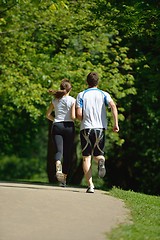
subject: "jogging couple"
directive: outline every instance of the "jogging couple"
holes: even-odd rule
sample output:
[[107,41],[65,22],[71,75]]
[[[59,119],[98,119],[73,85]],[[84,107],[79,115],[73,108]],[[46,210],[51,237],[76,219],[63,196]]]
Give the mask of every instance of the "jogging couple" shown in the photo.
[[[117,108],[109,93],[98,88],[99,78],[97,72],[90,72],[87,77],[87,82],[88,88],[85,90],[79,93],[76,99],[69,95],[72,87],[70,81],[67,79],[63,79],[60,86],[60,90],[56,91],[50,90],[54,97],[47,111],[46,116],[49,120],[53,121],[52,130],[52,136],[56,149],[55,157],[56,167],[56,176],[61,185],[62,186],[66,186],[66,182],[67,176],[69,170],[73,145],[75,128],[74,130],[74,119],[77,118],[80,122],[80,133],[81,147],[83,159],[83,169],[86,180],[88,187],[86,193],[94,193],[94,186],[92,178],[91,160],[92,156],[97,163],[98,169],[98,173],[99,177],[103,178],[106,174],[104,153],[105,141],[105,130],[107,129],[107,125],[106,106],[110,107],[111,109],[114,122],[113,129],[114,133],[119,131],[118,120],[118,115]],[[52,116],[53,109],[55,113],[55,117]],[[63,157],[63,165],[61,162]]]

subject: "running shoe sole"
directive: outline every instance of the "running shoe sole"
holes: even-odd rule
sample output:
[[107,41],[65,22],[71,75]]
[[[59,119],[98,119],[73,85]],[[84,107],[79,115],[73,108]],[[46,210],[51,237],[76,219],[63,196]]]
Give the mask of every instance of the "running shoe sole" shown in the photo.
[[104,159],[100,159],[98,162],[98,174],[100,178],[103,178],[104,177],[106,173],[105,164],[105,160]]
[[59,185],[61,187],[67,187],[66,182],[62,182],[64,183],[60,182]]

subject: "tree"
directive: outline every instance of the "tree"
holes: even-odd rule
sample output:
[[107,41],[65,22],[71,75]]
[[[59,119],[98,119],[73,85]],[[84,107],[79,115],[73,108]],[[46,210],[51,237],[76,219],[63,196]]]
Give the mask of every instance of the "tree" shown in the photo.
[[[2,147],[1,154],[7,154],[11,155],[16,152],[20,156],[38,155],[39,151],[47,146],[43,143],[47,136],[48,125],[45,116],[45,111],[51,99],[47,92],[48,87],[58,88],[61,79],[65,77],[70,78],[74,90],[72,94],[75,98],[78,92],[86,88],[85,81],[86,75],[91,71],[97,71],[101,77],[100,87],[110,92],[117,104],[119,112],[119,117],[121,132],[116,135],[111,132],[112,124],[109,117],[112,113],[108,112],[109,122],[107,149],[108,166],[109,171],[104,183],[109,182],[109,186],[116,185],[128,189],[140,190],[146,192],[152,191],[156,193],[158,187],[155,183],[158,178],[159,155],[158,151],[159,135],[156,130],[159,124],[158,94],[159,84],[159,70],[158,66],[159,56],[158,52],[159,34],[159,14],[157,6],[158,2],[150,3],[135,1],[125,1],[119,2],[114,0],[106,2],[105,0],[83,1],[31,1],[17,2],[3,1],[0,23],[1,31],[0,45],[1,49],[0,80],[0,96],[1,104],[0,125],[1,131],[0,142]],[[81,155],[74,154],[73,159],[73,168],[70,174],[70,182],[79,184],[83,176],[81,165]],[[54,149],[48,147],[48,174],[50,182],[54,182],[53,156]],[[155,190],[150,187],[148,173],[152,172],[152,186],[154,182]],[[76,132],[79,133],[79,123],[76,121]],[[144,181],[141,185],[139,175],[143,175]],[[14,133],[10,139],[11,130],[14,129]],[[74,145],[78,145],[78,136]],[[144,131],[140,131],[142,126]],[[43,160],[45,150],[43,150]],[[135,126],[137,130],[135,135]],[[148,137],[149,133],[152,138]]]
[[[159,122],[159,95],[158,91],[159,87],[159,41],[160,37],[159,10],[159,1],[135,1],[130,2],[126,1],[121,2],[115,1],[110,1],[116,9],[117,13],[114,17],[115,24],[120,31],[120,35],[123,36],[121,43],[130,49],[128,53],[131,58],[135,59],[132,73],[135,79],[135,86],[137,94],[133,96],[127,96],[122,103],[125,107],[125,120],[122,124],[122,128],[121,137],[125,139],[125,141],[121,149],[117,148],[117,157],[115,161],[112,155],[111,172],[112,172],[111,181],[113,185],[117,185],[127,189],[131,189],[147,193],[158,194],[159,190],[160,175],[159,174],[160,159],[159,150],[159,137],[160,131],[158,130]],[[116,175],[119,168],[116,164],[120,166],[121,173],[118,179],[112,176]]]

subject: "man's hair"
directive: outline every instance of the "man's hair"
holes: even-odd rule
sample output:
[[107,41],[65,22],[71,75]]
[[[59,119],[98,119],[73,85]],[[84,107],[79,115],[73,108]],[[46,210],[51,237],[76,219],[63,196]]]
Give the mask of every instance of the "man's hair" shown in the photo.
[[94,87],[98,85],[99,79],[98,74],[95,72],[90,72],[87,76],[87,82],[89,86],[90,87]]

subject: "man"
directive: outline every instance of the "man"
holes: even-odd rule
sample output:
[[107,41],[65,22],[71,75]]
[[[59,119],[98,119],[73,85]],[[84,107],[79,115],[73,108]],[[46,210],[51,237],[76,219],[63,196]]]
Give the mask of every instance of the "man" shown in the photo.
[[99,177],[103,178],[106,174],[104,153],[105,139],[105,129],[107,129],[107,125],[106,108],[107,104],[111,109],[112,113],[114,122],[113,131],[118,132],[119,131],[118,120],[118,115],[117,108],[109,93],[98,89],[98,85],[99,79],[97,72],[90,72],[87,77],[88,89],[85,90],[79,93],[76,100],[76,113],[77,119],[81,120],[80,130],[80,134],[81,144],[83,159],[83,169],[88,186],[87,193],[94,193],[94,185],[92,179],[91,159],[93,155],[95,160],[98,164],[98,173]]

